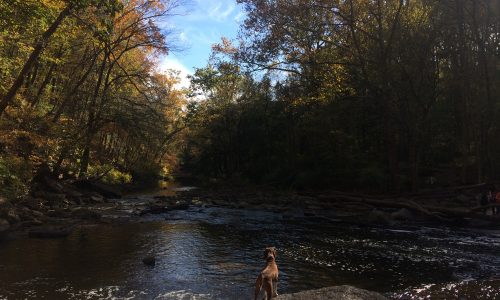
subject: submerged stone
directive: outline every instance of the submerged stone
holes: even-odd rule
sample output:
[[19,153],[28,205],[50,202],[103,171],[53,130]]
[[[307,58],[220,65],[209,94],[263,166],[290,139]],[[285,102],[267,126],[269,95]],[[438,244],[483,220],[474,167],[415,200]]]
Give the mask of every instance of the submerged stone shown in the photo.
[[143,257],[142,261],[145,265],[152,266],[154,266],[156,261],[155,257],[153,256],[149,256],[144,258]]

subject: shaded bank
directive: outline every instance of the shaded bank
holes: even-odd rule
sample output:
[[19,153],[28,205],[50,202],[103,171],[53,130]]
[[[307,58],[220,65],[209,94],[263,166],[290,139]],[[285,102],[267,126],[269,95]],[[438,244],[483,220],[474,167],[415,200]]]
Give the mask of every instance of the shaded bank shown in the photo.
[[[149,197],[145,199],[143,194],[135,192],[127,197],[127,201],[121,201],[122,193],[119,187],[86,180],[78,181],[61,181],[45,176],[39,176],[33,184],[31,195],[14,202],[0,201],[0,237],[11,231],[28,231],[32,236],[63,237],[69,234],[76,225],[84,223],[106,223],[127,220],[135,220],[145,215],[163,214],[175,210],[185,210],[193,208],[219,207],[245,209],[259,209],[281,214],[284,219],[295,220],[305,218],[327,222],[398,227],[410,225],[427,226],[445,226],[479,228],[498,228],[500,223],[500,215],[491,215],[491,207],[498,204],[478,205],[478,199],[488,185],[484,184],[427,191],[413,194],[377,195],[358,194],[333,191],[303,192],[266,189],[255,187],[218,187],[213,189],[186,187],[180,187],[172,183],[164,185],[164,189],[148,190]],[[117,218],[102,218],[102,212],[112,212]]]

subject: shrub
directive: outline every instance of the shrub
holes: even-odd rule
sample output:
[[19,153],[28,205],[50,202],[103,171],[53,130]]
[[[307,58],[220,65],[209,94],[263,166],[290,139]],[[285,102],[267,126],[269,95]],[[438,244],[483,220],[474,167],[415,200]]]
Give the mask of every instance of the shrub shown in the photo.
[[23,159],[15,156],[9,156],[5,155],[0,157],[0,196],[10,199],[15,199],[27,194],[29,191],[29,183],[32,178],[32,169],[30,163]]
[[109,184],[121,184],[130,183],[132,179],[132,175],[126,172],[123,172],[109,165],[94,165],[89,167],[89,173],[90,177],[101,177],[102,181]]

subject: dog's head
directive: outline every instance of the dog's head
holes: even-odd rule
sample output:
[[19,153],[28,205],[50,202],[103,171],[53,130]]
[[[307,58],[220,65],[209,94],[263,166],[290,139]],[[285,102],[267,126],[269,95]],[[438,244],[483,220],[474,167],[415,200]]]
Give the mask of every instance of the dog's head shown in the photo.
[[264,251],[264,259],[269,260],[275,259],[276,257],[276,248],[274,247],[267,247]]

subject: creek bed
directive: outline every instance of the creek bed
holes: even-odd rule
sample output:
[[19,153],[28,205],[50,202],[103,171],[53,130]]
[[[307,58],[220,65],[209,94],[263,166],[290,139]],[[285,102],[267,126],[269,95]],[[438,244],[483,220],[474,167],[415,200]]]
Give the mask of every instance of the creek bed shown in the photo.
[[[280,271],[279,293],[288,293],[329,286],[346,284],[380,292],[391,298],[399,299],[450,298],[471,295],[476,299],[499,299],[500,286],[495,278],[500,274],[500,231],[486,231],[427,227],[385,228],[356,226],[310,218],[284,218],[281,214],[263,211],[211,207],[177,211],[141,218],[137,221],[120,224],[108,224],[80,227],[64,239],[34,239],[22,238],[0,242],[0,299],[40,298],[47,299],[251,299],[257,274],[264,264],[261,255],[265,246],[276,246],[278,250],[277,260]],[[144,266],[141,259],[151,255],[156,257],[155,267]]]

